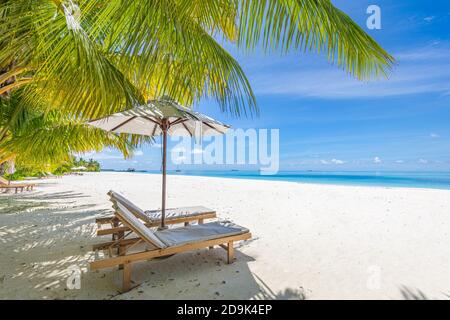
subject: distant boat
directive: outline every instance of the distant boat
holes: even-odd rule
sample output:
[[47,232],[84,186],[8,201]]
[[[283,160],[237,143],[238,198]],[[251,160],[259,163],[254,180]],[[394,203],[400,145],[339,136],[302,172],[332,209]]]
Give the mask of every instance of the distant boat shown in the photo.
[[236,169],[232,169],[231,171],[234,172],[238,172],[240,170]]
[[127,172],[134,172],[137,171],[133,168],[129,168],[128,167]]

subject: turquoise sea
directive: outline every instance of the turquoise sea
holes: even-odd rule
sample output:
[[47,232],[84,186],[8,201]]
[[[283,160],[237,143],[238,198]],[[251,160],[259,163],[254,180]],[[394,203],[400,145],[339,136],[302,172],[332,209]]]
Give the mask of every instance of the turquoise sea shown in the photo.
[[[179,171],[169,171],[168,175],[181,175],[204,176],[228,178],[249,179],[280,181],[287,181],[303,183],[313,183],[343,185],[375,186],[394,187],[433,188],[436,189],[450,189],[450,172],[365,172],[361,171],[331,172],[307,171],[284,171],[272,176],[266,176],[262,175],[257,171],[237,171],[233,170],[223,171],[213,171],[207,170],[201,171],[181,170]],[[156,171],[145,171],[149,173],[160,173]]]

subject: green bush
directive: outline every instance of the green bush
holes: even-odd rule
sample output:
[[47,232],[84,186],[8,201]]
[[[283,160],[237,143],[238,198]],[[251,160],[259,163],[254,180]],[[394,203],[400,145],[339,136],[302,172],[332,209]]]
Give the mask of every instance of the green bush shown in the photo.
[[47,176],[49,172],[50,173],[59,176],[72,172],[72,168],[81,166],[86,167],[86,172],[99,172],[101,168],[100,164],[96,161],[92,159],[86,160],[82,158],[77,159],[78,158],[72,157],[70,160],[61,164],[55,168],[38,168],[35,166],[17,163],[14,174],[5,174],[5,178],[9,180],[22,180],[28,177],[35,177],[39,178]]

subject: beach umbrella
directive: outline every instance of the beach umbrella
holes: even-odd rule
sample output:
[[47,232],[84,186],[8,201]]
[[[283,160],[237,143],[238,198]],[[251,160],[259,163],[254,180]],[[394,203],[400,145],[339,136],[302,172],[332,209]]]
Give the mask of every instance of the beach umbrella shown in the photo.
[[151,136],[162,136],[162,184],[161,229],[165,229],[166,193],[167,153],[167,135],[182,136],[189,136],[194,138],[198,138],[202,136],[225,134],[230,127],[203,114],[191,110],[181,105],[175,101],[166,97],[155,100],[150,100],[146,104],[137,106],[131,109],[98,119],[89,121],[88,124],[110,132],[123,133]]
[[84,171],[88,169],[84,166],[80,166],[78,167],[72,167],[71,170],[76,171]]

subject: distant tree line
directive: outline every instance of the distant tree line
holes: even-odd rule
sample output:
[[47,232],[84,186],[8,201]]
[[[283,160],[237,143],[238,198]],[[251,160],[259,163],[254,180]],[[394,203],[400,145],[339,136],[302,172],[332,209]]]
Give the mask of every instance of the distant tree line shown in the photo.
[[[36,177],[40,178],[53,175],[60,176],[70,173],[74,171],[95,172],[99,172],[101,169],[100,163],[92,159],[87,160],[81,157],[78,158],[74,156],[71,156],[69,161],[67,161],[56,167],[49,165],[46,169],[45,166],[37,167],[32,165],[20,164],[16,164],[14,172],[9,174],[5,172],[9,171],[7,170],[7,164],[3,166],[4,172],[0,173],[10,180],[19,180],[24,179],[28,177]],[[81,170],[76,168],[81,168],[79,167],[84,167],[85,169]]]

